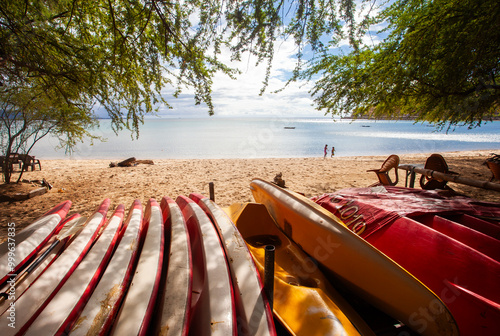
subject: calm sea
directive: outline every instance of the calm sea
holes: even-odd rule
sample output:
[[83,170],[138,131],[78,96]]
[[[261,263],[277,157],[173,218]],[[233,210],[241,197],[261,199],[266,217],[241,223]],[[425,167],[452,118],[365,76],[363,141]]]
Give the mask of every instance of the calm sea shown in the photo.
[[330,151],[333,145],[337,156],[387,155],[392,154],[440,152],[466,150],[488,150],[500,152],[500,122],[492,122],[471,130],[466,127],[460,127],[447,131],[438,131],[430,125],[408,121],[397,121],[335,120],[324,118],[298,118],[294,119],[272,118],[221,118],[215,117],[194,119],[147,119],[140,129],[140,136],[138,140],[132,140],[130,132],[124,131],[117,135],[112,132],[109,120],[101,120],[101,127],[92,133],[104,137],[108,141],[91,145],[88,141],[78,145],[73,155],[67,155],[63,149],[55,150],[59,142],[54,138],[45,138],[33,148],[32,154],[43,159],[73,158],[78,159],[122,159],[134,156],[139,159],[190,158],[264,158],[299,157],[321,157],[326,143]]

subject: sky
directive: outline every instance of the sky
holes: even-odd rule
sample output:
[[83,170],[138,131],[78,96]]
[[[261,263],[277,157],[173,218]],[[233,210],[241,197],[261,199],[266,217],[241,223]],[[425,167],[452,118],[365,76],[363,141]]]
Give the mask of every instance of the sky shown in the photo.
[[[241,62],[229,63],[229,54],[222,55],[221,59],[226,58],[226,64],[230,64],[241,71],[236,80],[234,80],[223,74],[216,74],[213,83],[213,91],[212,95],[215,111],[215,116],[272,116],[276,115],[299,116],[323,116],[323,112],[316,110],[313,106],[313,100],[308,91],[312,88],[313,84],[307,81],[292,83],[284,90],[278,93],[272,92],[284,87],[296,63],[295,53],[296,49],[291,40],[279,43],[274,59],[268,87],[263,95],[259,96],[265,76],[267,62],[255,67],[256,57],[243,57]],[[179,98],[175,99],[166,91],[165,96],[173,109],[169,110],[165,107],[161,107],[158,115],[163,116],[208,116],[208,107],[203,104],[195,107],[192,92],[185,88]]]
[[[270,116],[303,117],[325,117],[325,112],[315,108],[313,99],[309,92],[313,87],[314,82],[300,81],[291,83],[283,90],[276,94],[274,91],[284,88],[296,64],[296,55],[297,49],[292,38],[285,40],[277,40],[269,84],[263,96],[259,96],[265,77],[267,62],[255,67],[256,57],[243,56],[241,62],[230,62],[230,52],[223,53],[219,58],[231,66],[237,68],[241,71],[236,80],[231,79],[226,75],[220,73],[216,74],[213,80],[212,95],[215,113],[217,117]],[[179,98],[172,97],[173,88],[165,88],[163,95],[173,109],[161,105],[157,114],[161,117],[208,117],[208,108],[205,104],[195,105],[193,97],[193,91],[185,88]],[[364,38],[364,43],[371,45],[377,44],[382,40],[377,33],[382,27],[374,26],[370,32]],[[365,6],[363,11],[358,13],[358,19],[369,10],[375,15],[379,10],[374,6],[369,8]],[[345,50],[350,44],[345,40],[339,43],[337,50]]]

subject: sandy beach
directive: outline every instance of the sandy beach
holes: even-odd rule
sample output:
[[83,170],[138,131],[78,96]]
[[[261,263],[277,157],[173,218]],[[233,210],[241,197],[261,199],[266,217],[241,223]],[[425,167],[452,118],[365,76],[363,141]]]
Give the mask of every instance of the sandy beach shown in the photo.
[[[387,156],[372,156],[321,158],[257,159],[157,160],[137,156],[137,159],[151,159],[154,165],[141,164],[134,167],[109,167],[110,160],[42,160],[42,170],[25,172],[22,178],[32,180],[46,179],[53,187],[48,193],[24,201],[0,203],[0,241],[5,240],[7,224],[14,222],[18,232],[61,201],[72,200],[71,213],[79,213],[83,216],[89,216],[105,198],[110,198],[113,210],[118,204],[124,204],[127,209],[135,199],[139,199],[144,206],[150,197],[159,200],[165,195],[174,199],[179,195],[188,195],[193,192],[209,195],[209,181],[215,184],[215,201],[221,206],[227,206],[233,203],[253,201],[249,185],[252,178],[259,178],[270,181],[281,172],[288,188],[310,197],[351,187],[366,187],[377,181],[375,174],[366,170],[379,168]],[[482,164],[492,151],[464,151],[460,152],[439,153],[444,156],[451,170],[471,179],[488,181],[491,176],[489,169]],[[453,183],[448,183],[454,190],[476,199],[487,201],[500,202],[500,193]],[[400,156],[401,164],[414,163],[423,164],[430,154],[409,154]],[[405,171],[400,170],[398,186],[405,186]]]

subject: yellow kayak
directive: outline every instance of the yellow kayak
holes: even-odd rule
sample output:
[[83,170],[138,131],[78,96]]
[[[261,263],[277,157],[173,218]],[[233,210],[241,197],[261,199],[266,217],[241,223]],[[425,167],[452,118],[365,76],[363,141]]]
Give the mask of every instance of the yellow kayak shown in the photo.
[[275,245],[275,266],[273,310],[275,315],[289,332],[294,335],[375,335],[351,306],[331,286],[313,261],[297,246],[280,231],[264,205],[253,203],[245,203],[241,204],[234,204],[225,210],[234,223],[245,240],[263,280],[264,274],[265,245]]
[[404,269],[370,244],[352,232],[334,215],[308,199],[299,194],[285,190],[265,181],[256,179],[250,185],[255,201],[264,204],[279,226],[291,240],[300,246],[308,254],[329,271],[347,287],[366,301],[401,322],[421,335],[459,335],[458,328],[452,315],[442,301],[428,288]]

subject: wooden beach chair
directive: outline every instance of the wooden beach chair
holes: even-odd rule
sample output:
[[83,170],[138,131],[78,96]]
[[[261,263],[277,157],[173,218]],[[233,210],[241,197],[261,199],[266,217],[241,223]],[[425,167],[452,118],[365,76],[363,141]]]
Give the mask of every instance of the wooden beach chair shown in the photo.
[[18,154],[14,153],[11,153],[8,159],[4,156],[0,156],[0,168],[2,172],[6,161],[8,161],[7,163],[10,170],[12,172],[14,171],[14,167],[17,165],[20,170],[21,166],[21,162],[19,157]]
[[[395,186],[398,182],[398,168],[400,160],[399,155],[392,154],[385,160],[380,169],[366,170],[369,172],[375,172],[379,181],[371,186],[384,185]],[[390,178],[389,172],[394,168],[394,181]]]
[[[424,168],[446,174],[458,175],[458,173],[449,170],[449,168],[443,156],[439,154],[433,154],[427,158]],[[420,179],[420,184],[421,188],[426,190],[441,189],[451,189],[447,185],[448,181],[442,180],[437,179],[433,177],[429,177],[423,174]]]
[[487,159],[486,159],[484,163],[483,164],[487,166],[490,170],[492,174],[491,178],[490,178],[489,182],[493,182],[496,178],[496,180],[500,181],[500,155],[496,154],[490,154],[493,156]]
[[33,156],[26,154],[19,154],[20,158],[21,157],[23,165],[22,168],[25,171],[27,171],[29,167],[31,167],[31,171],[34,171],[36,166],[37,165],[38,165],[40,170],[41,170],[41,165],[40,160],[35,158],[35,156]]

